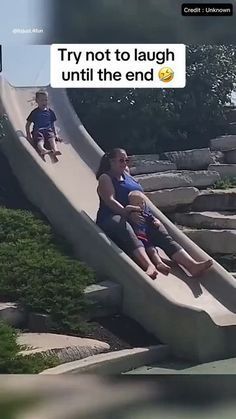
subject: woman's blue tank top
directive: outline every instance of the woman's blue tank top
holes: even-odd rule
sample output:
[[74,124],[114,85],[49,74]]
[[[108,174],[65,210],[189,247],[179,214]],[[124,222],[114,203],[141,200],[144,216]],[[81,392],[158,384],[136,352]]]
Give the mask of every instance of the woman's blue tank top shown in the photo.
[[[126,173],[123,173],[123,179],[119,180],[114,177],[110,176],[114,187],[115,193],[115,198],[119,203],[125,207],[129,203],[128,196],[131,191],[139,191],[143,192],[143,189],[141,185],[131,176]],[[100,202],[99,211],[98,209],[96,224],[100,225],[110,217],[108,216],[114,215],[114,212],[105,204],[101,198],[100,197]]]

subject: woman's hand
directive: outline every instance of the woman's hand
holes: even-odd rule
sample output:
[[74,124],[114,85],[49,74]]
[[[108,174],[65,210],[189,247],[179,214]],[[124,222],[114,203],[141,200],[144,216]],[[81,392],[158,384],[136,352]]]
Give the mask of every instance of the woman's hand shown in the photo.
[[144,216],[143,218],[141,215],[141,208],[138,206],[131,205],[127,205],[124,209],[124,214],[126,218],[134,223],[136,223],[140,224],[145,222]]
[[128,221],[129,220],[134,223],[137,224],[144,224],[145,222],[145,218],[141,215],[140,211],[138,212],[136,211],[134,212],[135,211],[131,212],[130,213],[128,217]]
[[139,212],[140,214],[141,210],[139,206],[130,205],[127,205],[124,209],[125,212],[127,216],[132,212]]
[[157,227],[160,227],[161,223],[160,222],[157,218],[154,218],[153,225]]

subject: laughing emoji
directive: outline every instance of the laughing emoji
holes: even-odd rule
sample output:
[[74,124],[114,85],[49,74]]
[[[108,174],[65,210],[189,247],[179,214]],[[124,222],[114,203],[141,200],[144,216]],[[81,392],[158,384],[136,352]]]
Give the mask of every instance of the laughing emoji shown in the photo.
[[159,70],[158,75],[161,82],[167,83],[173,80],[174,76],[174,71],[169,67],[164,67]]

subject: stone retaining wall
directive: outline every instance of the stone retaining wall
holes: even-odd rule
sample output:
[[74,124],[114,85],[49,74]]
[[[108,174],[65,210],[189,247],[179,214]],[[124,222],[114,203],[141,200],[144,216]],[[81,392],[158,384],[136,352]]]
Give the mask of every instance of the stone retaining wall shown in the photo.
[[[164,212],[171,212],[183,209],[183,210],[199,207],[204,210],[212,210],[215,203],[223,210],[236,210],[234,193],[231,188],[225,195],[222,191],[214,194],[214,196],[209,196],[209,192],[217,181],[229,178],[236,178],[236,135],[226,135],[211,140],[209,148],[169,152],[151,155],[136,155],[132,157],[132,162],[131,173],[142,186],[148,196],[154,204]],[[201,208],[204,202],[205,207]]]

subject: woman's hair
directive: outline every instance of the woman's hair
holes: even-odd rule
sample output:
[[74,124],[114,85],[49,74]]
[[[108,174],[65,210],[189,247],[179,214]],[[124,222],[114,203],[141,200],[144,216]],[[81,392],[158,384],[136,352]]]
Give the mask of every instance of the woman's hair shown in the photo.
[[109,171],[111,167],[110,162],[111,159],[115,158],[118,153],[126,151],[120,148],[115,148],[110,151],[111,152],[106,152],[101,159],[100,164],[98,170],[96,174],[96,178],[99,179],[99,178],[102,174],[107,172]]

